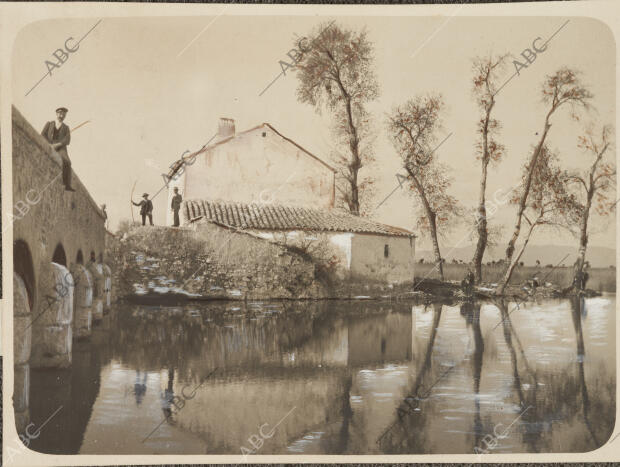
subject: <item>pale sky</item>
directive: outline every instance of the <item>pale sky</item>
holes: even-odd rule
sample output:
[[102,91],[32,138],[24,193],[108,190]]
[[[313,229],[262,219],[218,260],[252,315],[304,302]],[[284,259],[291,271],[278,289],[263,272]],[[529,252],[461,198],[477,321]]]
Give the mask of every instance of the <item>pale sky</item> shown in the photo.
[[[196,151],[214,135],[219,117],[234,118],[238,132],[265,122],[329,163],[330,135],[328,118],[296,100],[296,77],[292,71],[279,78],[260,98],[259,93],[282,71],[277,61],[284,60],[296,37],[304,35],[322,21],[332,21],[332,17],[226,17],[104,19],[60,68],[54,70],[27,96],[23,95],[47,72],[45,60],[70,37],[81,38],[98,19],[52,20],[33,24],[19,32],[14,51],[13,103],[38,131],[55,116],[55,107],[69,107],[66,123],[72,128],[87,120],[91,122],[74,132],[68,150],[75,170],[98,204],[106,203],[113,230],[120,220],[130,218],[130,190],[137,179],[134,201],[145,191],[154,194],[163,184],[161,173],[186,150]],[[385,113],[417,94],[442,92],[447,106],[440,140],[453,133],[437,152],[439,160],[451,166],[454,182],[451,191],[467,209],[476,206],[481,168],[473,153],[479,114],[471,94],[471,58],[488,53],[512,53],[515,60],[539,36],[544,43],[568,18],[553,17],[467,18],[456,16],[446,22],[445,17],[337,17],[338,24],[355,29],[366,27],[375,46],[376,66],[382,96],[369,107],[375,120],[378,135],[375,147],[378,162],[370,170],[378,176],[375,206],[396,186],[399,160],[385,133]],[[499,140],[507,147],[503,161],[489,171],[488,199],[500,188],[507,191],[518,182],[523,164],[542,127],[546,107],[540,102],[540,86],[545,76],[566,65],[583,71],[583,79],[594,94],[593,105],[599,110],[584,117],[603,123],[615,123],[615,45],[611,32],[597,20],[572,18],[533,63],[513,78],[497,96],[495,117],[504,125]],[[581,125],[570,120],[567,108],[554,117],[548,143],[560,152],[562,163],[568,168],[583,166],[584,158],[575,145]],[[399,190],[373,216],[377,221],[413,229],[416,213],[412,199]],[[615,217],[589,240],[591,245],[615,247]],[[530,241],[535,244],[577,244],[571,236],[539,230]],[[489,223],[506,225],[504,239],[510,234],[516,212],[511,206],[501,206]],[[466,224],[457,227],[441,244],[447,246],[468,244]],[[166,190],[155,199],[154,223],[165,224]],[[515,72],[512,65],[506,69],[506,79]],[[422,249],[429,243],[421,238]]]

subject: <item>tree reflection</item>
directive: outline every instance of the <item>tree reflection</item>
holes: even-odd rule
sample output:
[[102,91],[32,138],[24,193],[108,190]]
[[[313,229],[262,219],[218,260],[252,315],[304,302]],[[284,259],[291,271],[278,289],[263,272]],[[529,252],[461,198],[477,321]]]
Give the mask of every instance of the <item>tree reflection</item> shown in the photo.
[[[427,424],[427,420],[430,415],[429,410],[423,410],[416,408],[426,391],[430,393],[433,383],[428,380],[425,388],[423,385],[426,375],[430,372],[432,364],[432,355],[443,308],[441,303],[432,303],[433,321],[431,331],[424,355],[424,359],[420,363],[414,383],[408,397],[399,404],[396,415],[396,419],[383,433],[377,442],[382,452],[387,453],[420,453],[427,452],[430,448],[424,428]],[[428,311],[425,306],[424,312]]]
[[[521,423],[526,426],[526,431],[523,435],[523,442],[529,445],[529,452],[539,452],[539,431],[535,429],[528,429],[528,427],[539,422],[545,411],[537,403],[538,379],[536,373],[531,368],[520,340],[512,322],[508,308],[505,302],[503,300],[495,302],[498,309],[499,307],[504,338],[510,354],[513,378],[513,386],[519,402],[520,411],[519,412]],[[519,347],[519,351],[523,363],[530,378],[528,385],[531,391],[524,392],[522,378],[519,372],[519,364],[517,354],[513,340],[513,335]]]
[[174,380],[174,369],[168,369],[167,386],[162,395],[161,396],[162,410],[165,418],[168,424],[174,425],[176,422],[173,416],[174,412],[172,408],[173,407],[174,397],[175,396],[173,388]]
[[480,325],[480,303],[467,301],[460,306],[460,313],[465,319],[467,326],[472,328],[474,339],[474,351],[472,360],[473,374],[473,385],[475,410],[474,417],[474,446],[479,446],[482,438],[486,433],[483,427],[480,412],[480,388],[484,349],[484,342]]
[[589,419],[590,405],[590,401],[586,384],[585,377],[584,363],[585,359],[585,348],[582,327],[582,316],[585,316],[585,302],[584,297],[580,295],[571,297],[571,314],[576,336],[577,352],[577,359],[576,359],[582,398],[582,403],[584,420],[595,446],[600,446],[599,442]]

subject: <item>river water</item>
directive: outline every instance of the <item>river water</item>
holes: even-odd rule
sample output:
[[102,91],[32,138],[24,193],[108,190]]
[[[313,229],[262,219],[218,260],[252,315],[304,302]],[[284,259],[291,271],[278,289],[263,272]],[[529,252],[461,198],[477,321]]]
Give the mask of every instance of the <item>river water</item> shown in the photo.
[[505,452],[578,452],[594,450],[608,441],[615,423],[615,294],[583,300],[547,300],[535,303],[469,303],[458,305],[362,301],[207,303],[170,307],[119,304],[94,331],[91,341],[74,343],[72,369],[31,371],[30,418],[38,426],[61,407],[30,447],[45,453],[116,454],[164,453],[171,454],[391,454]]

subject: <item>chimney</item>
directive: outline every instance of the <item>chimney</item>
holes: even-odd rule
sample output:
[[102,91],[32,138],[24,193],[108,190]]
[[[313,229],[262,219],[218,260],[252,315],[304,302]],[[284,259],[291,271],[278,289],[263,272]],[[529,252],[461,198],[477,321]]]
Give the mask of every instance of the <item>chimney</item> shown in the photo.
[[235,133],[235,126],[234,119],[226,118],[220,118],[218,125],[218,131],[217,140],[220,141],[234,135]]

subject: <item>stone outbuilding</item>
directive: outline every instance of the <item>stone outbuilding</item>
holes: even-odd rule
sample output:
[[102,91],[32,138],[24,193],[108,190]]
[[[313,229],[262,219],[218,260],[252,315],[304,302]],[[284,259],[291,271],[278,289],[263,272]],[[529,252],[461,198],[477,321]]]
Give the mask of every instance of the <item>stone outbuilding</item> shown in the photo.
[[408,230],[383,224],[336,210],[326,210],[304,207],[267,204],[253,204],[231,203],[206,200],[188,200],[183,203],[181,213],[184,225],[194,225],[197,229],[204,222],[234,231],[248,233],[264,239],[301,248],[316,250],[320,242],[322,248],[326,246],[342,278],[378,280],[393,283],[401,283],[413,280],[415,260],[415,235]]
[[236,134],[234,119],[222,118],[212,142],[196,153],[188,154],[173,163],[167,175],[169,182],[167,225],[173,225],[173,213],[170,207],[175,187],[183,197],[181,212],[182,223],[208,222],[227,229],[241,229],[258,237],[303,248],[315,249],[328,243],[333,251],[332,265],[336,265],[342,278],[360,278],[398,283],[413,281],[414,273],[415,235],[408,230],[379,223],[335,209],[336,170],[294,141],[280,133],[268,122]]

